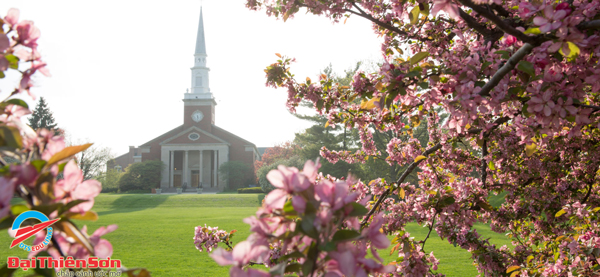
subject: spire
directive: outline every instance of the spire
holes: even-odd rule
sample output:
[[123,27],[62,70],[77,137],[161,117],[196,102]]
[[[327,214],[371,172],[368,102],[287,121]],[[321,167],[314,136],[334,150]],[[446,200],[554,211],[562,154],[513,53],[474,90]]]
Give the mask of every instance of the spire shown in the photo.
[[209,72],[210,70],[207,66],[207,58],[205,42],[204,29],[202,12],[202,8],[201,6],[197,36],[196,46],[194,56],[194,67],[191,68],[192,73],[191,84],[191,92],[184,95],[184,99],[213,99],[213,97],[209,87]]
[[206,52],[205,40],[204,31],[203,21],[202,10],[202,6],[201,8],[197,34],[197,38],[195,52],[196,55],[207,55]]

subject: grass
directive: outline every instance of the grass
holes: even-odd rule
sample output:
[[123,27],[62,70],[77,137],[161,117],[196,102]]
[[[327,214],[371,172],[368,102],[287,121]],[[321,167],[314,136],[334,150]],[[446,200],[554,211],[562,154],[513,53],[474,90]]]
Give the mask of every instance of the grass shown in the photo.
[[[243,218],[253,215],[258,207],[261,195],[251,194],[216,194],[146,195],[124,194],[102,194],[96,198],[94,209],[101,218],[95,222],[83,221],[77,222],[79,226],[87,225],[91,233],[99,227],[117,223],[120,227],[114,232],[103,236],[112,243],[114,250],[113,259],[121,259],[124,266],[130,268],[145,267],[155,276],[228,276],[228,268],[218,266],[206,253],[196,250],[192,240],[195,226],[202,225],[217,226],[226,230],[238,230],[234,238],[234,242],[239,242],[250,234],[248,225],[242,222]],[[473,276],[478,275],[467,251],[453,246],[446,241],[442,241],[433,231],[424,249],[428,252],[433,251],[435,256],[440,260],[439,272],[452,276]],[[12,240],[4,230],[0,235],[0,257],[15,256],[26,257],[26,252],[17,248],[11,249],[7,247]],[[501,235],[491,232],[487,226],[477,225],[477,231],[485,237],[491,237],[492,243],[507,244],[508,240]],[[422,240],[427,234],[427,229],[411,223],[407,229],[416,240]],[[398,254],[390,256],[388,250],[379,253],[388,262],[394,261]],[[0,266],[4,266],[6,261],[3,257],[0,261]]]

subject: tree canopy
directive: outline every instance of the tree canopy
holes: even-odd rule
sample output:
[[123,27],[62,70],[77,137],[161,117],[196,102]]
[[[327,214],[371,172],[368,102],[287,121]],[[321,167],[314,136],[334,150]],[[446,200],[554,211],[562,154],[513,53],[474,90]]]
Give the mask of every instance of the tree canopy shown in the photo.
[[[572,1],[474,1],[470,0],[398,1],[365,0],[286,1],[248,0],[246,5],[253,10],[263,9],[270,16],[289,21],[299,11],[325,16],[337,23],[351,17],[361,17],[372,23],[376,33],[383,37],[382,50],[384,61],[374,72],[357,71],[350,85],[343,85],[323,73],[317,79],[295,80],[293,73],[293,58],[276,53],[278,60],[266,68],[267,86],[286,89],[288,107],[293,113],[302,101],[309,101],[317,113],[327,116],[327,126],[341,126],[358,130],[362,148],[355,151],[323,150],[322,156],[332,162],[362,163],[377,158],[402,168],[396,180],[375,179],[367,183],[324,179],[314,175],[317,167],[307,162],[303,169],[283,168],[270,172],[267,177],[276,188],[266,196],[264,205],[256,216],[247,220],[254,227],[251,239],[237,244],[232,257],[220,248],[212,256],[219,263],[232,265],[231,275],[269,276],[256,270],[244,268],[248,261],[261,260],[272,268],[271,273],[293,272],[301,276],[367,276],[438,276],[437,267],[439,261],[432,252],[424,250],[429,237],[417,242],[405,228],[408,222],[416,222],[450,243],[469,251],[480,273],[485,276],[595,276],[600,274],[600,227],[597,223],[600,209],[600,136],[600,33],[600,0]],[[381,233],[394,236],[392,252],[399,256],[395,264],[383,265],[366,257],[368,247],[375,257],[375,248],[384,248],[389,242]],[[491,230],[506,235],[515,247],[495,245],[480,235],[476,223],[488,225]],[[425,123],[428,127],[426,144],[414,137],[414,130]],[[506,199],[498,208],[490,205],[488,198],[501,193]],[[417,184],[407,183],[407,177],[418,168]],[[377,135],[388,133],[385,144],[377,144]],[[369,209],[364,214],[349,199]],[[270,260],[273,247],[282,255]],[[241,249],[255,249],[241,255]]]
[[35,130],[43,128],[53,131],[57,136],[59,133],[59,128],[57,128],[57,123],[56,123],[52,113],[49,108],[46,101],[45,101],[44,97],[40,97],[35,109],[29,119],[29,124],[31,128]]

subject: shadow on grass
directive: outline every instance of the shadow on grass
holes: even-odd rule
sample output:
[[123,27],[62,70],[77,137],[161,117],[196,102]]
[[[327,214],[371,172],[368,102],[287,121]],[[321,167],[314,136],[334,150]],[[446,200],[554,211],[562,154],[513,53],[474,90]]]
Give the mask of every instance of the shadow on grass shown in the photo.
[[98,212],[99,216],[118,213],[127,213],[135,211],[139,211],[147,209],[155,208],[159,206],[165,202],[170,195],[134,195],[123,195],[111,202],[104,202],[97,203],[96,207],[97,206],[106,208],[111,210]]

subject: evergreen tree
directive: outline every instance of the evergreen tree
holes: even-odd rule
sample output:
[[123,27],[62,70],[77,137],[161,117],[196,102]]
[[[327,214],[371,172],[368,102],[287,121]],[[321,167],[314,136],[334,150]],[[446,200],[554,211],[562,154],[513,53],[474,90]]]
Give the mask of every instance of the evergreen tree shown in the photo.
[[58,129],[51,111],[49,109],[46,102],[42,96],[40,99],[32,115],[29,119],[29,125],[35,130],[42,128],[47,128],[45,129],[52,130],[57,136],[59,133],[59,129]]

